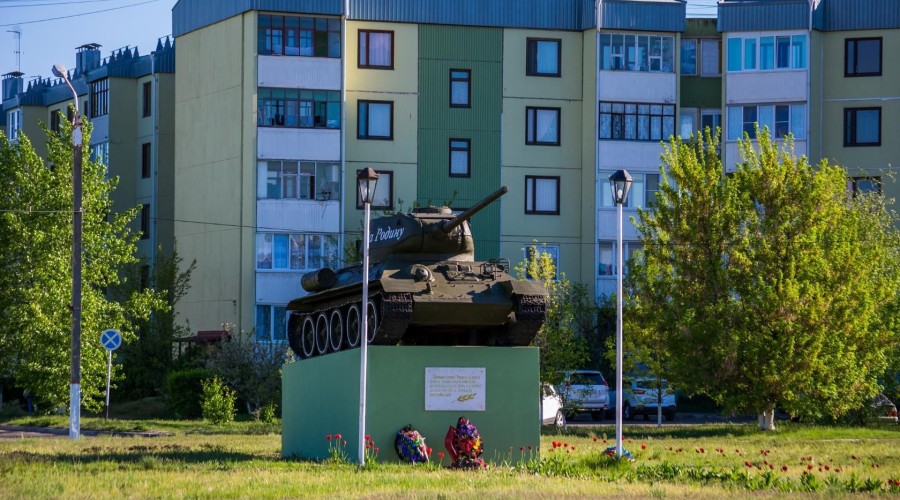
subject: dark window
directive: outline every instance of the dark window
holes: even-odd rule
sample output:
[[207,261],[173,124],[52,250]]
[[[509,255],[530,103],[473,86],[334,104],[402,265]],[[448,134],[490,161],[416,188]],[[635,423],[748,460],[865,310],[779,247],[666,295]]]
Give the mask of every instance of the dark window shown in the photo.
[[449,175],[452,177],[471,177],[471,139],[459,139],[451,138],[449,141]]
[[61,114],[59,110],[55,110],[51,112],[50,119],[50,130],[54,132],[59,132],[60,130]]
[[758,111],[757,106],[743,106],[742,125],[743,132],[747,134],[752,139],[756,137],[756,131]]
[[844,146],[880,146],[881,142],[880,137],[880,126],[881,108],[846,108],[844,118]]
[[[370,208],[374,210],[393,210],[393,172],[388,170],[377,170],[378,178],[372,204]],[[359,190],[355,188],[356,194],[356,201],[357,209],[364,209],[362,201],[359,197]],[[357,177],[361,171],[357,169]]]
[[109,78],[104,78],[90,83],[90,117],[92,118],[107,115],[109,110]]
[[610,102],[600,101],[599,139],[619,140],[656,141],[666,140],[675,134],[675,106],[670,104],[653,104]]
[[360,100],[358,103],[358,133],[357,137],[360,139],[392,140],[393,110],[393,101],[372,101]]
[[854,197],[861,193],[871,193],[882,194],[882,186],[881,177],[875,176],[877,177],[854,177],[850,179],[849,186]]
[[525,214],[540,214],[559,215],[560,211],[559,205],[560,183],[560,177],[538,176],[525,176],[526,185],[525,190]]
[[471,107],[471,70],[450,69],[450,107]]
[[337,129],[341,128],[341,96],[339,91],[290,89],[258,88],[258,126],[265,127],[318,128],[326,128]]
[[150,204],[143,204],[141,209],[140,218],[140,229],[141,233],[140,240],[149,239],[150,235]]
[[143,113],[142,116],[147,117],[151,116],[152,112],[152,82],[145,82],[143,85],[142,108]]
[[258,50],[260,55],[276,55],[318,57],[341,58],[341,24],[339,18],[332,18],[297,16],[259,15],[258,22]]
[[878,76],[882,75],[882,38],[861,38],[859,39],[849,39],[845,40],[845,77],[860,76]]
[[142,143],[141,166],[141,172],[142,178],[149,178],[151,175],[151,164],[152,154],[151,143]]
[[527,38],[526,73],[529,76],[552,76],[557,77],[561,75],[561,39],[549,39]]
[[377,69],[394,69],[393,48],[393,31],[359,30],[359,44],[358,67],[362,68]]
[[140,268],[140,288],[142,291],[147,289],[150,285],[150,265],[142,265]]
[[548,108],[526,107],[526,144],[533,145],[560,145],[560,108]]

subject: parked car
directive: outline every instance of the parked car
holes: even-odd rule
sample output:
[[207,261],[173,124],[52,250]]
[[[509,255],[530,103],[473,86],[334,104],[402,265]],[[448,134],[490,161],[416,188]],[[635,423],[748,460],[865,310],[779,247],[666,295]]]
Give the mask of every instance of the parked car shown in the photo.
[[570,417],[577,413],[590,412],[592,419],[596,421],[602,420],[609,407],[609,387],[602,374],[595,370],[571,370],[563,373],[563,383],[555,389],[561,396],[566,417]]
[[553,386],[549,384],[542,384],[541,412],[542,424],[550,425],[554,425],[558,427],[564,427],[566,424],[566,417],[564,412],[561,398]]
[[874,411],[875,416],[879,421],[898,422],[898,411],[896,406],[883,394],[880,394],[871,400],[870,406]]
[[[676,403],[674,390],[668,384],[667,380],[662,380],[660,385],[655,377],[634,377],[623,379],[623,407],[622,414],[624,420],[631,420],[637,415],[643,415],[645,420],[657,415],[658,401],[657,388],[661,387],[663,392],[662,399],[662,413],[667,421],[673,420],[676,412]],[[616,402],[616,390],[609,392],[610,406],[614,409]]]

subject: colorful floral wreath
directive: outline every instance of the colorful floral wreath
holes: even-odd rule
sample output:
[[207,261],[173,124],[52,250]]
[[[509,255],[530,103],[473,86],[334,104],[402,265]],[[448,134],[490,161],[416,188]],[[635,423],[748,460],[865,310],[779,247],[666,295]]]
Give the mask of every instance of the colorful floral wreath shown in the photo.
[[395,440],[395,449],[401,461],[413,463],[423,463],[429,461],[428,450],[425,443],[425,438],[416,430],[410,424],[398,431]]
[[[616,459],[616,446],[611,446],[604,450],[604,454],[611,458]],[[622,447],[622,459],[630,461],[634,461],[634,457],[629,451]]]
[[483,451],[483,441],[475,425],[471,424],[468,419],[464,417],[460,417],[455,428],[451,426],[445,438],[445,444],[453,460],[452,466],[462,468],[482,468],[487,467],[485,463],[480,457]]

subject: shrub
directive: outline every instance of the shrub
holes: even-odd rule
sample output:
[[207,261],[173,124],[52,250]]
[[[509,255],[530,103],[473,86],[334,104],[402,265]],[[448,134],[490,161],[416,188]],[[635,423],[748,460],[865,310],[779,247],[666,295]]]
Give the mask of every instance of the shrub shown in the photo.
[[213,374],[209,370],[200,368],[171,372],[167,379],[167,398],[169,405],[176,417],[181,418],[198,418],[202,416],[202,409],[200,404],[202,393],[202,384],[204,380],[212,378]]
[[224,384],[217,375],[211,379],[202,381],[203,392],[201,401],[203,418],[214,424],[222,424],[234,421],[235,411],[235,391]]

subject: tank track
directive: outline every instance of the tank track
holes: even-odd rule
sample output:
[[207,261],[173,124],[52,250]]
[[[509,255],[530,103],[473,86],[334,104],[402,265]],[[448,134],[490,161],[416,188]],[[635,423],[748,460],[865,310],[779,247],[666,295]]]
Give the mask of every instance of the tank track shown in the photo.
[[547,313],[547,297],[540,295],[514,295],[513,300],[515,308],[515,322],[508,323],[502,344],[509,346],[528,346],[534,338],[545,321]]

